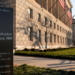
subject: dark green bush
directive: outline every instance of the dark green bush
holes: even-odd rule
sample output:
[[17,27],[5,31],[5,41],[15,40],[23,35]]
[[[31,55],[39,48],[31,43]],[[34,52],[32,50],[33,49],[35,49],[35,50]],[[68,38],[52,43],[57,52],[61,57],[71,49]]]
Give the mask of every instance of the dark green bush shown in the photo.
[[32,56],[35,56],[40,57],[38,56],[42,57],[55,58],[66,59],[70,59],[75,60],[75,48],[73,48],[71,49],[60,50],[56,51],[58,50],[52,51],[53,50],[47,51],[48,50],[44,51],[41,50],[37,51],[21,51],[23,50],[19,51],[16,51],[15,54],[18,55]]
[[24,51],[29,51],[29,49],[25,48]]
[[33,49],[29,49],[32,51],[36,51],[36,49],[32,48]]
[[29,66],[25,64],[17,67],[14,67],[13,73],[15,74],[13,75],[75,75],[75,72],[73,71],[68,71],[58,70],[47,68],[42,68],[33,66]]

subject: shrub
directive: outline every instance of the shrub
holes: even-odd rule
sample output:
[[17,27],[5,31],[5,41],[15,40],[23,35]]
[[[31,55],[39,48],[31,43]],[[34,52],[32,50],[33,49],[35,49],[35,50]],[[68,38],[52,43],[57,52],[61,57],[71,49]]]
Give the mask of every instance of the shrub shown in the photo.
[[14,75],[75,75],[75,72],[73,71],[68,71],[58,70],[47,68],[42,68],[33,66],[29,66],[25,64],[17,67],[14,67],[14,71],[13,69],[14,73],[13,71]]
[[32,48],[33,49],[29,49],[32,51],[36,51],[36,49]]
[[46,50],[42,51],[44,50],[34,51],[21,51],[23,50],[19,51],[16,51],[15,54],[18,55],[23,55],[32,56],[36,56],[40,57],[38,56],[43,57],[54,58],[58,58],[63,59],[61,58],[66,59],[70,59],[75,60],[75,48],[72,48],[72,49],[58,50],[55,49],[55,51],[52,50],[48,51]]
[[29,51],[29,49],[25,48],[24,51]]

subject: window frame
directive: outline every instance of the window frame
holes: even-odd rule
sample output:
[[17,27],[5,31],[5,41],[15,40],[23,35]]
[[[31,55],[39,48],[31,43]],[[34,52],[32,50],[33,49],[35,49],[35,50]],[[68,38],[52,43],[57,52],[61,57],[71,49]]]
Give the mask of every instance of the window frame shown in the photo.
[[28,32],[29,40],[32,41],[33,41],[33,28],[32,27],[28,27]]
[[41,22],[41,14],[38,13],[37,15],[38,21],[39,22]]
[[28,9],[28,16],[29,18],[33,18],[33,9],[29,8]]

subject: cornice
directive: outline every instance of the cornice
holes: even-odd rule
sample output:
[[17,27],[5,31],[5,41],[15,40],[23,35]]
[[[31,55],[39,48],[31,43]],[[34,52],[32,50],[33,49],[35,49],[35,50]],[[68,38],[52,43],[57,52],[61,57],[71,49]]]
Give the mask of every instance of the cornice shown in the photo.
[[70,0],[68,0],[69,3],[72,9],[73,6]]
[[70,0],[66,0],[66,3],[69,9],[73,7],[71,1]]

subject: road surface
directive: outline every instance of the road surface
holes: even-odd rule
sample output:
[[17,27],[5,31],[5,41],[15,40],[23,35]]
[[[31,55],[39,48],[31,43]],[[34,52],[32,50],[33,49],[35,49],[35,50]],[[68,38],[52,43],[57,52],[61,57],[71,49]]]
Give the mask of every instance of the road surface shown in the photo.
[[45,58],[36,57],[24,56],[20,56],[14,55],[14,65],[18,65],[27,64],[32,66],[41,67],[48,68],[57,69],[66,70],[75,71],[75,61],[73,60],[65,60],[59,59]]

